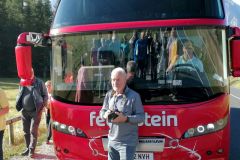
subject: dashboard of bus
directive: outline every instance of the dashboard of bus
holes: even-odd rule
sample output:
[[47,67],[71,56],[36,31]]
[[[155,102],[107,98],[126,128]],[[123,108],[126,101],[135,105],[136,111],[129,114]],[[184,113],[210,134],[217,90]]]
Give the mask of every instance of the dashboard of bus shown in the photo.
[[116,30],[93,32],[77,33],[52,37],[52,66],[53,96],[56,99],[67,103],[87,105],[101,105],[107,91],[111,89],[111,82],[110,75],[112,70],[116,67],[121,67],[125,69],[128,62],[131,61],[136,65],[134,72],[134,76],[128,84],[130,89],[131,88],[140,94],[143,104],[169,104],[188,103],[205,101],[224,93],[228,92],[227,62],[226,35],[224,27],[180,27],[176,28],[170,27],[161,27],[157,28],[149,28]]

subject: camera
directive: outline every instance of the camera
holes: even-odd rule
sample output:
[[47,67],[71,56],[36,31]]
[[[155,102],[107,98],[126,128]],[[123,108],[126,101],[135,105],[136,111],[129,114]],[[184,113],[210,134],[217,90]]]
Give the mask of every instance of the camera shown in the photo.
[[114,112],[112,112],[108,115],[108,119],[109,121],[113,120],[119,116]]

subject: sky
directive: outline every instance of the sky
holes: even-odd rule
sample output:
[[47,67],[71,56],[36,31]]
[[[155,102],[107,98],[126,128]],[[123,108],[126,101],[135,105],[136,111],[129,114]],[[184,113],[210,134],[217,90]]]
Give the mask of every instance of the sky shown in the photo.
[[[52,7],[56,2],[56,0],[50,0],[51,2]],[[239,1],[240,1],[240,0],[239,0]]]
[[239,5],[240,5],[240,0],[231,0],[234,2]]

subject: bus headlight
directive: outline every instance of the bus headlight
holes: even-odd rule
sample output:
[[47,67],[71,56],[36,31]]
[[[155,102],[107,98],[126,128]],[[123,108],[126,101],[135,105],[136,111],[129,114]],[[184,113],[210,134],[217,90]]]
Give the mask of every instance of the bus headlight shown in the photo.
[[56,121],[53,121],[52,124],[52,128],[58,131],[63,133],[72,135],[74,136],[87,138],[86,134],[80,129],[78,128],[73,127],[75,126],[69,126],[65,124],[60,123]]
[[210,123],[206,125],[200,125],[194,128],[190,128],[183,134],[183,138],[189,138],[202,135],[207,134],[218,131],[224,128],[226,125],[228,121],[228,116],[224,117],[223,119],[219,119],[219,120],[213,123]]
[[74,127],[73,126],[69,126],[68,128],[68,132],[72,134],[72,135],[76,135],[76,131]]

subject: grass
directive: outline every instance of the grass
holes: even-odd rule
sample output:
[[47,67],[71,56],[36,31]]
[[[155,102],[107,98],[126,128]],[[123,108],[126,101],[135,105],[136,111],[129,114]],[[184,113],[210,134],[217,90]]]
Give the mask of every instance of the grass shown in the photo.
[[[4,133],[3,148],[4,156],[4,160],[6,160],[10,159],[10,157],[17,155],[22,152],[25,148],[25,144],[24,139],[22,125],[21,121],[17,121],[19,122],[14,123],[14,145],[9,145],[9,141],[8,126],[6,128]],[[0,86],[5,92],[9,101],[10,107],[9,113],[7,114],[6,119],[8,119],[19,116],[22,114],[15,109],[16,100],[16,96],[18,93],[18,87],[19,81],[18,79],[10,78],[0,78]],[[45,141],[47,132],[46,127],[45,120],[45,116],[43,112],[42,118],[39,129],[39,132],[38,145],[42,144],[43,141]]]

